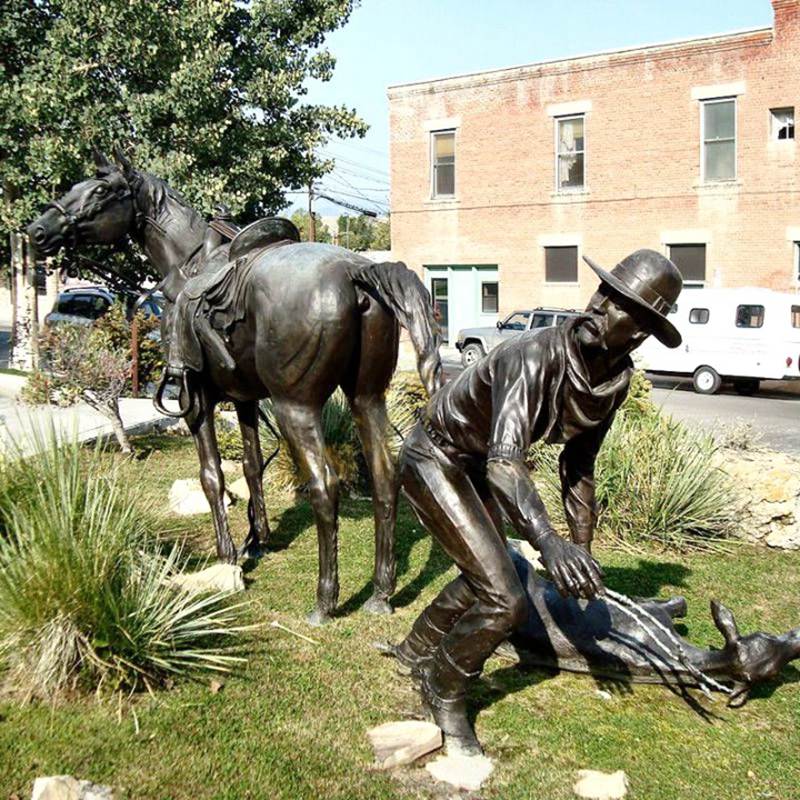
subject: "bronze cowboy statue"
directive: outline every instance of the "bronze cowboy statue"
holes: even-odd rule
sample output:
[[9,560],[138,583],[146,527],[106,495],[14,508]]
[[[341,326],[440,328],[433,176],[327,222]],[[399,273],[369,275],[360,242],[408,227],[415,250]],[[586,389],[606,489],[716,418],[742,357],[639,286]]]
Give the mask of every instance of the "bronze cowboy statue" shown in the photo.
[[200,478],[213,513],[219,559],[237,561],[223,502],[224,483],[214,428],[214,408],[222,399],[234,402],[244,444],[243,468],[250,493],[250,528],[241,553],[257,556],[268,541],[269,527],[263,496],[258,401],[271,396],[277,422],[295,460],[310,477],[309,492],[318,531],[319,573],[316,608],[308,619],[317,625],[326,621],[337,606],[339,588],[337,558],[339,481],[325,451],[321,419],[322,406],[338,386],[342,388],[352,409],[372,483],[376,547],[374,591],[364,608],[375,613],[390,613],[389,599],[395,588],[394,538],[398,488],[388,442],[385,393],[396,365],[400,324],[407,329],[416,352],[419,374],[430,395],[441,385],[439,338],[430,296],[417,276],[400,263],[377,264],[356,253],[331,245],[297,242],[296,228],[286,220],[263,220],[239,231],[221,217],[210,226],[166,182],[137,169],[118,151],[116,165],[99,152],[95,154],[96,173],[50,205],[27,229],[31,241],[41,254],[53,254],[63,246],[78,247],[85,243],[112,245],[131,237],[162,277],[163,292],[170,301],[161,325],[170,351],[171,373],[181,384],[180,410],[193,434],[201,467]]
[[[559,593],[592,600],[604,591],[602,570],[589,553],[596,522],[594,466],[602,441],[627,393],[633,368],[630,353],[652,334],[669,347],[678,347],[682,338],[666,316],[681,291],[682,279],[676,267],[660,253],[639,249],[609,272],[586,259],[602,281],[584,314],[558,327],[520,335],[506,342],[461,373],[430,400],[423,417],[405,441],[401,454],[401,486],[420,520],[458,566],[461,574],[443,589],[417,619],[407,637],[391,651],[404,666],[420,678],[423,697],[452,750],[474,755],[482,750],[467,717],[466,692],[469,680],[480,673],[487,658],[529,616],[526,592],[505,546],[504,519],[537,550]],[[529,447],[536,440],[565,444],[559,460],[563,502],[572,542],[556,533],[523,459]]]

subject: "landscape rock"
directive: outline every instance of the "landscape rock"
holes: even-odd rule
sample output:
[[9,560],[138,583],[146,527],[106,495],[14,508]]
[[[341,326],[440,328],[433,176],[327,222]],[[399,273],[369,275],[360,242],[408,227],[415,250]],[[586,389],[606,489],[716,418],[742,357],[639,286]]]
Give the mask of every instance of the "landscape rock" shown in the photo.
[[720,468],[730,476],[735,486],[736,496],[737,527],[741,536],[750,541],[782,549],[800,549],[800,460],[787,454],[770,451],[749,451],[721,450],[717,457]]
[[629,786],[627,775],[621,770],[611,773],[593,770],[578,770],[578,779],[573,786],[573,791],[577,796],[586,800],[619,800],[626,796]]
[[[176,479],[172,485],[168,496],[170,510],[177,515],[184,516],[210,513],[211,510],[201,485],[199,479]],[[230,504],[230,500],[226,494],[223,499],[226,509]]]
[[442,733],[438,726],[430,722],[413,720],[384,723],[366,732],[375,752],[376,765],[377,769],[388,769],[398,766],[409,764],[421,757],[440,748],[442,744]]
[[212,593],[223,592],[232,594],[245,590],[242,567],[237,565],[218,563],[196,573],[181,573],[173,576],[169,581],[172,585],[190,594]]
[[249,500],[250,494],[246,478],[242,476],[230,484],[226,489],[227,493],[236,499],[245,500]]
[[38,777],[34,782],[31,800],[113,800],[113,792],[111,787],[95,784],[89,781],[76,779],[69,775]]
[[444,755],[437,758],[426,765],[426,769],[435,779],[469,791],[477,791],[490,776],[494,768],[492,760],[485,756]]

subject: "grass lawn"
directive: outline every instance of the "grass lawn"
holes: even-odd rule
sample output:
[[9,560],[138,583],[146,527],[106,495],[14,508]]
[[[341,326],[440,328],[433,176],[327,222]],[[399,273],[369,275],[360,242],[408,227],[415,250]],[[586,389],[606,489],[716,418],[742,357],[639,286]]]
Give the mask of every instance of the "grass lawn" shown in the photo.
[[[357,610],[369,595],[373,553],[371,505],[365,500],[343,500],[340,539],[341,616],[324,629],[311,629],[303,620],[313,603],[317,565],[315,532],[308,502],[293,504],[276,500],[270,507],[272,551],[248,576],[252,619],[265,625],[247,641],[249,664],[214,693],[207,678],[120,705],[114,699],[76,698],[56,706],[0,704],[0,797],[28,797],[35,776],[66,773],[115,787],[118,798],[344,798],[454,797],[457,793],[436,788],[423,769],[409,768],[386,774],[370,771],[372,756],[364,731],[373,725],[414,715],[420,709],[414,691],[369,644],[376,639],[400,639],[435,592],[452,576],[448,562],[403,505],[398,527],[399,580],[395,616],[376,619]],[[501,659],[492,659],[472,692],[479,735],[497,766],[481,798],[569,798],[576,769],[626,770],[631,783],[630,797],[651,800],[789,800],[800,796],[800,672],[786,667],[780,684],[764,686],[742,710],[728,710],[721,699],[709,705],[706,719],[662,686],[604,684],[612,699],[601,698],[591,677],[519,671]],[[596,547],[611,587],[635,595],[683,593],[689,601],[688,631],[693,642],[722,644],[708,610],[708,598],[720,597],[735,614],[741,631],[784,632],[800,623],[796,589],[800,582],[800,555],[740,547],[728,555],[682,555],[648,552],[634,556],[602,548]],[[124,467],[145,493],[165,500],[173,479],[196,475],[196,458],[190,441],[170,436],[138,442],[155,447],[147,457]],[[198,552],[212,552],[212,522],[208,516],[176,520],[169,535],[189,535]],[[241,503],[230,511],[236,540],[243,540],[247,511]],[[268,625],[275,620],[316,640],[314,645]]]

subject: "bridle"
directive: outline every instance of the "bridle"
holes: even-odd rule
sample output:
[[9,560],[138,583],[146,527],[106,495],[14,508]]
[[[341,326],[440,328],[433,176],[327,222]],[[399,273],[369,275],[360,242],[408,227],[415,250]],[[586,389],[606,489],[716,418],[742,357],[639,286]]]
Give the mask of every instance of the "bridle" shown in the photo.
[[138,188],[133,181],[127,180],[119,170],[109,170],[98,174],[98,178],[110,187],[111,191],[82,207],[77,213],[71,213],[60,201],[52,201],[46,204],[45,209],[53,208],[62,216],[62,225],[66,230],[65,239],[69,239],[70,247],[77,248],[80,242],[80,225],[85,221],[93,219],[107,206],[114,202],[120,202],[130,198],[134,215],[134,230],[140,229],[146,220],[146,215],[137,207],[135,189]]

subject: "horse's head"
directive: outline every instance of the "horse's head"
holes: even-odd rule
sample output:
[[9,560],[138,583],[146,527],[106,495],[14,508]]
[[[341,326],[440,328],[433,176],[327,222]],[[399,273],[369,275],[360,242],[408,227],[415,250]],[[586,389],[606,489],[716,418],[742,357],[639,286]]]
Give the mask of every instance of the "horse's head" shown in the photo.
[[94,150],[96,173],[94,177],[76,184],[63,197],[48,204],[44,213],[28,226],[27,233],[32,244],[39,255],[44,256],[53,255],[63,247],[75,247],[82,243],[111,244],[117,243],[130,232],[136,218],[136,207],[130,183],[134,175],[133,168],[120,152],[115,153],[122,166],[117,166],[99,151]]
[[742,637],[739,633],[733,614],[718,601],[711,601],[711,609],[715,624],[721,632],[725,640],[724,652],[729,658],[729,675],[734,681],[734,688],[728,704],[734,707],[742,706],[747,700],[751,688],[757,684],[775,678],[786,664],[800,656],[800,627],[783,635],[776,636],[759,632]]

